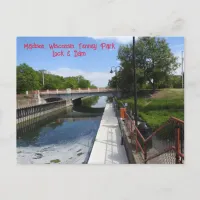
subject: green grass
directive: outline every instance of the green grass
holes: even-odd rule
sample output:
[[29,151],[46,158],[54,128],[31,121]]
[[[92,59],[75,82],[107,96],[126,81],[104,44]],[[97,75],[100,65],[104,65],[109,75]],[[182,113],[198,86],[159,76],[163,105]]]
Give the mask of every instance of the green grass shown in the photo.
[[[158,91],[150,98],[138,98],[137,103],[138,111],[139,115],[143,120],[147,122],[150,127],[154,130],[168,120],[171,116],[184,120],[184,91],[181,89],[166,89]],[[128,107],[133,110],[134,106],[134,99],[132,96],[131,98],[118,100],[120,101],[118,102],[128,103]]]
[[182,89],[163,89],[159,91],[154,95],[153,99],[154,98],[159,99],[184,99],[184,90]]
[[58,159],[54,159],[56,160],[51,160],[50,163],[59,163],[61,161]]
[[163,110],[155,110],[157,111],[140,112],[139,114],[142,119],[148,123],[148,124],[152,129],[153,130],[157,129],[160,126],[165,122],[171,117],[173,116],[174,117],[178,118],[182,120],[184,120],[184,112],[182,111]]

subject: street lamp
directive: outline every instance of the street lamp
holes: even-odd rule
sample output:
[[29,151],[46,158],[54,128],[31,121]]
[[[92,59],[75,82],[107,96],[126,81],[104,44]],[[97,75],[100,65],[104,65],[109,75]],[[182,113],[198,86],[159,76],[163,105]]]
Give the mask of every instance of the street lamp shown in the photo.
[[[117,67],[114,66],[112,67],[111,68],[110,73],[116,72],[115,73],[117,81],[116,85],[117,87],[117,95],[118,93],[118,83],[117,72],[117,68],[120,68],[120,66],[115,66]],[[114,72],[113,70],[114,67]]]

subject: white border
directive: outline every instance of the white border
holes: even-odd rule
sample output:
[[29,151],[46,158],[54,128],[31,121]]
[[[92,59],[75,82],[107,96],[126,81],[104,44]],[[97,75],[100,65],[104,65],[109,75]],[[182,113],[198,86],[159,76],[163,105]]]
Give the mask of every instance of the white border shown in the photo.
[[[154,0],[149,1],[139,0],[108,0],[87,0],[83,1],[73,0],[42,1],[36,0],[14,0],[16,1],[7,0],[0,7],[0,23],[1,29],[0,46],[0,62],[1,66],[0,77],[0,193],[0,199],[12,200],[14,199],[27,200],[79,199],[94,200],[111,199],[115,200],[142,199],[192,199],[199,199],[199,141],[200,137],[199,130],[199,114],[200,109],[199,105],[200,93],[199,87],[200,81],[199,75],[200,69],[199,49],[200,43],[199,37],[200,33],[198,19],[200,18],[198,1],[194,1],[170,0],[166,1]],[[15,133],[15,120],[16,62],[16,36],[83,36],[92,35],[99,36],[134,35],[138,36],[151,35],[159,35],[166,36],[170,35],[179,36],[185,36],[185,72],[185,110],[186,156],[186,164],[180,166],[134,165],[122,166],[124,165],[110,166],[75,166],[71,165],[55,166],[16,166]]]

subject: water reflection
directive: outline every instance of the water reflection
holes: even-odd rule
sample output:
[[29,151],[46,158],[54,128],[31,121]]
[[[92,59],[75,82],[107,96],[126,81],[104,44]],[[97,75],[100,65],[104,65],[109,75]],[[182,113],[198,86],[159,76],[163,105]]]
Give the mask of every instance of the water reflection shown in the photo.
[[[83,106],[82,109],[77,112],[77,108],[65,109],[52,113],[40,119],[34,120],[29,120],[28,122],[19,124],[17,127],[17,149],[18,155],[17,157],[18,163],[26,164],[30,163],[32,164],[39,163],[37,164],[48,163],[86,163],[99,127],[104,108],[92,108],[88,111],[86,106]],[[97,100],[96,104],[99,102]]]

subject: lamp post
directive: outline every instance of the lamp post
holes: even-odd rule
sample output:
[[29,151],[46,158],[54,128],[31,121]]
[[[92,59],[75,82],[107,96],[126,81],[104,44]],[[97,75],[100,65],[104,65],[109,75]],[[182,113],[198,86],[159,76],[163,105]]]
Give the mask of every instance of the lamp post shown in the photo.
[[138,125],[138,121],[137,108],[137,87],[136,74],[136,70],[135,55],[135,37],[133,37],[133,49],[132,54],[133,68],[134,84],[134,110],[135,110],[134,114],[134,118],[136,126]]
[[[116,74],[117,75],[117,68],[120,68],[120,66],[116,66],[118,67],[113,66],[113,67],[111,67],[110,73],[113,73],[113,69],[114,67],[115,76]],[[116,77],[117,81],[116,85],[117,87],[117,96],[118,94],[118,80],[117,76]]]

